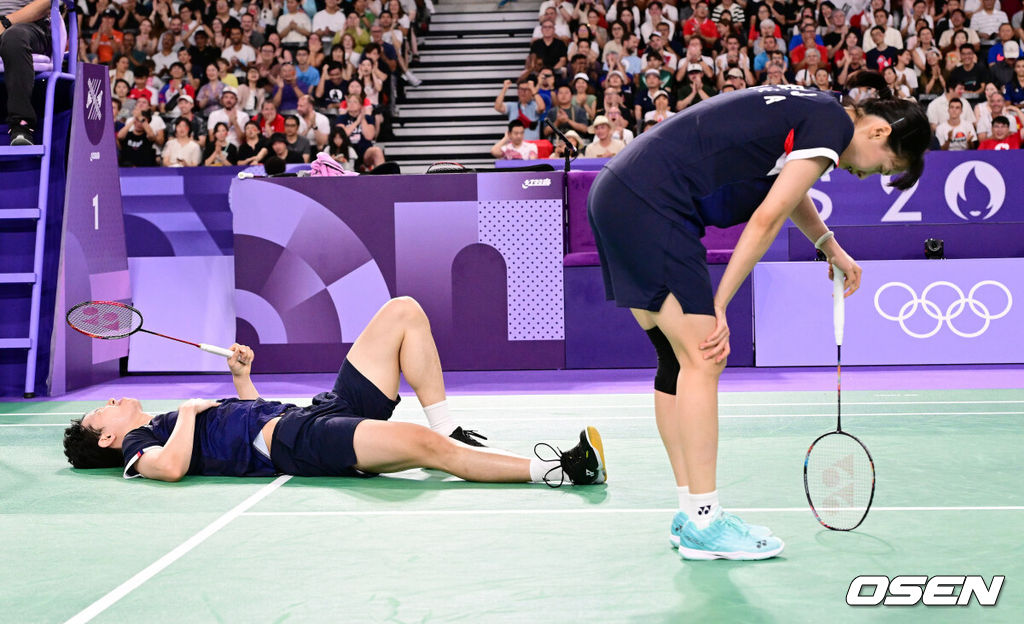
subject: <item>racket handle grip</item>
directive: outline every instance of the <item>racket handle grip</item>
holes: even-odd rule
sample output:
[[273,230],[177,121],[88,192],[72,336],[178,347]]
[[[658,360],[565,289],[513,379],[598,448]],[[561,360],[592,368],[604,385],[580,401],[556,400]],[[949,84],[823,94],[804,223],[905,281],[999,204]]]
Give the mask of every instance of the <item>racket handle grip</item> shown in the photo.
[[217,346],[203,343],[199,345],[201,349],[207,352],[222,356],[226,358],[230,358],[233,354],[232,350],[227,349]]
[[845,319],[845,304],[844,293],[845,273],[833,264],[833,314],[835,341],[837,346],[841,346],[843,342]]

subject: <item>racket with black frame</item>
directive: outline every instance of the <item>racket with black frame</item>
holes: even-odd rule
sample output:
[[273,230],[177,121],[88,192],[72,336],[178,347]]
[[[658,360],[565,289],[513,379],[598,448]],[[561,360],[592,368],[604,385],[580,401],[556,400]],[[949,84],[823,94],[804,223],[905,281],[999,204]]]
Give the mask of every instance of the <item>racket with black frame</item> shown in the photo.
[[85,301],[74,306],[66,313],[66,321],[73,329],[90,337],[98,339],[122,339],[140,331],[193,346],[207,352],[228,358],[233,355],[233,351],[218,346],[202,343],[196,343],[149,330],[143,328],[143,316],[139,310],[124,303],[108,301]]
[[866,446],[856,437],[842,429],[841,416],[841,349],[845,324],[844,273],[837,267],[833,267],[833,310],[834,330],[837,349],[837,422],[836,429],[820,436],[812,443],[805,456],[804,469],[804,486],[809,505],[819,523],[830,530],[849,531],[858,527],[866,517],[873,500],[875,485],[875,470],[873,460]]

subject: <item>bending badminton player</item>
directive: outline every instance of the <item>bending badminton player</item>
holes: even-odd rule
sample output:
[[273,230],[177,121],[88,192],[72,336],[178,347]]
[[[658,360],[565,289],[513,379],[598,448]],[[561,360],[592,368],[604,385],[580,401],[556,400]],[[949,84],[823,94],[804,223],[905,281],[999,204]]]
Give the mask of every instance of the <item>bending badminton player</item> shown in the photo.
[[[676,479],[680,510],[673,519],[669,537],[685,559],[761,559],[776,556],[785,545],[766,528],[753,526],[722,510],[716,486],[718,438],[717,386],[730,349],[725,308],[789,217],[846,277],[845,294],[852,294],[859,286],[861,269],[829,232],[807,194],[815,180],[836,166],[863,178],[876,173],[901,174],[892,185],[906,190],[920,178],[931,131],[923,110],[915,103],[892,98],[878,73],[862,72],[850,79],[861,97],[844,106],[830,93],[799,88],[763,86],[715,96],[646,131],[606,164],[589,193],[589,215],[599,251],[607,295],[621,307],[629,307],[655,347],[659,363],[654,383],[656,421]],[[712,294],[705,252],[700,240],[706,225],[725,227],[747,222],[716,293]]]
[[[112,400],[72,422],[63,439],[68,462],[78,468],[124,466],[124,476],[176,481],[187,475],[268,476],[279,473],[303,476],[365,476],[420,467],[442,470],[466,480],[488,482],[544,482],[555,487],[565,483],[580,485],[603,483],[606,477],[602,444],[598,432],[590,426],[581,433],[579,444],[565,452],[556,452],[548,445],[552,457],[531,459],[479,449],[481,436],[457,426],[449,414],[438,354],[425,313],[413,299],[404,297],[390,300],[376,314],[348,352],[332,391],[319,394],[308,408],[261,400],[250,378],[253,353],[249,347],[234,344],[228,364],[239,397],[216,401],[195,399],[184,402],[177,411],[154,416],[145,413],[137,399]],[[399,400],[399,374],[404,374],[424,408],[431,427],[388,421]]]

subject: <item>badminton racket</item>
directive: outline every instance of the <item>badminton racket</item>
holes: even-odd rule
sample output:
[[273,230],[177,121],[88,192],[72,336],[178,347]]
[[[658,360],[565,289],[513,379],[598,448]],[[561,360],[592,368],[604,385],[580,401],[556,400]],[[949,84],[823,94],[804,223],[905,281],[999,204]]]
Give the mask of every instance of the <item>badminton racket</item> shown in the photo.
[[87,301],[76,305],[67,312],[66,319],[68,325],[79,332],[96,339],[121,339],[140,331],[193,346],[207,352],[228,358],[233,355],[233,351],[218,346],[201,343],[196,343],[149,330],[143,328],[143,316],[139,310],[123,303],[107,301]]
[[833,267],[833,315],[835,339],[837,350],[837,428],[820,436],[812,443],[805,456],[804,471],[804,486],[809,505],[819,523],[830,530],[849,531],[858,527],[866,517],[873,500],[875,484],[875,472],[873,460],[867,448],[859,439],[842,429],[841,416],[841,349],[845,324],[844,273],[837,267]]

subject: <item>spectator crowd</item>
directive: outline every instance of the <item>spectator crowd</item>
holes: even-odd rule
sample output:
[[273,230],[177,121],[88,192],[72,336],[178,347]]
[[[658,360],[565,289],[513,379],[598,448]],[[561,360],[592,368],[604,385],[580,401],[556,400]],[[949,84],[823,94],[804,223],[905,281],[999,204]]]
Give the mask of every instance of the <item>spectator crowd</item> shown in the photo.
[[717,94],[762,85],[791,85],[846,94],[849,77],[863,68],[879,71],[895,97],[917,100],[925,107],[933,132],[933,150],[1019,149],[1024,128],[1024,59],[1021,54],[1023,0],[685,0],[547,0],[541,4],[524,70],[515,81],[506,80],[493,106],[508,117],[508,131],[490,150],[495,158],[531,159],[566,149],[554,137],[546,118],[588,157],[611,157],[649,127]]
[[417,34],[423,34],[434,7],[431,0],[78,0],[79,50],[84,61],[108,65],[120,161],[123,166],[217,166],[265,164],[269,171],[283,171],[285,164],[308,162],[324,150],[347,169],[371,170],[385,160],[377,141],[390,133],[390,123],[405,89],[421,83],[410,68],[418,61]]

